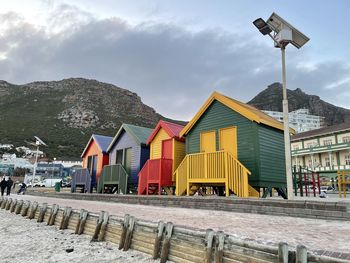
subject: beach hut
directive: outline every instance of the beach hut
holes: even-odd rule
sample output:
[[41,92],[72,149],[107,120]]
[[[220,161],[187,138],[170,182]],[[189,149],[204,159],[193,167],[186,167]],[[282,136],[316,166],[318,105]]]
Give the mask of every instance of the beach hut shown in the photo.
[[83,160],[83,168],[87,168],[89,171],[91,179],[91,190],[97,187],[97,182],[99,178],[102,171],[104,165],[109,165],[109,156],[107,152],[107,149],[113,138],[111,137],[93,134],[89,140],[81,156]]
[[71,191],[72,193],[77,192],[85,193],[87,192],[91,192],[91,178],[89,170],[86,168],[78,168],[77,170],[76,168],[72,174],[71,189]]
[[143,167],[138,176],[138,194],[145,194],[147,195],[156,193],[161,194],[163,188],[169,195],[173,193],[171,187],[174,186],[175,177],[173,177],[173,173],[182,160],[185,155],[185,146],[184,139],[180,138],[179,133],[185,126],[161,120],[151,134],[147,141],[150,147],[150,158]]
[[283,124],[252,106],[238,101],[218,93],[214,92],[208,99],[193,118],[181,132],[180,136],[186,138],[186,156],[175,172],[176,176],[176,195],[192,195],[201,189],[221,190],[227,196],[234,194],[241,197],[253,196],[258,197],[261,189],[266,190],[274,188],[285,198],[286,182],[284,148]]
[[149,148],[146,143],[148,138],[152,132],[153,129],[127,124],[123,124],[120,128],[110,144],[107,150],[109,154],[109,165],[104,166],[103,171],[98,184],[98,192],[101,193],[107,192],[112,193],[116,192],[121,193],[137,192],[138,174],[145,162],[149,159]]

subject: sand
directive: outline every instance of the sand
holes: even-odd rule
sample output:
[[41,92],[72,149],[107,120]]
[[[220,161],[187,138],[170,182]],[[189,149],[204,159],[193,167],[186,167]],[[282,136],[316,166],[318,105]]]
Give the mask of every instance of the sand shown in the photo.
[[[58,230],[57,226],[48,226],[44,223],[38,223],[34,220],[27,219],[4,210],[0,210],[0,238],[1,242],[0,251],[0,262],[5,263],[9,262],[13,263],[34,262],[38,263],[43,262],[118,262],[126,263],[131,262],[138,262],[142,263],[151,262],[158,262],[151,259],[149,255],[144,254],[131,250],[125,252],[118,250],[117,245],[107,242],[90,242],[91,237],[84,235],[79,236],[74,234],[68,230]],[[67,254],[66,250],[72,248],[75,250]]]
[[344,253],[350,253],[350,221],[344,221],[327,220],[291,217],[231,212],[193,209],[136,205],[107,202],[102,202],[78,200],[43,197],[25,195],[21,196],[13,195],[12,198],[21,198],[41,203],[58,204],[63,207],[68,206],[77,209],[83,208],[92,212],[107,211],[112,215],[123,217],[126,213],[134,216],[138,219],[155,222],[162,220],[165,222],[171,221],[177,226],[181,226],[202,229],[209,229],[220,230],[241,240],[247,240],[265,244],[277,245],[280,241],[287,242],[290,246],[295,247],[299,244],[303,244],[311,251],[321,254],[325,251],[330,251]]

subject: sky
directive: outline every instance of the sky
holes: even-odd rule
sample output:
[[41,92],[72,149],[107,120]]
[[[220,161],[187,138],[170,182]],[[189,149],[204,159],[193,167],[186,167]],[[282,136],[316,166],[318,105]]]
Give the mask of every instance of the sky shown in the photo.
[[267,19],[274,11],[309,37],[310,41],[301,50],[288,45],[286,53],[287,73],[287,88],[292,89],[300,88],[307,93],[320,96],[324,101],[350,109],[350,36],[346,19],[350,10],[350,1],[332,0],[317,1],[313,0],[274,1],[236,0],[94,0],[0,0],[0,79],[17,84],[43,80],[59,80],[72,77],[83,77],[110,83],[137,93],[145,103],[166,117],[184,120],[189,120],[214,90],[246,103],[270,84],[281,81],[281,59],[280,50],[273,47],[272,41],[269,37],[261,35],[251,22],[260,17]]

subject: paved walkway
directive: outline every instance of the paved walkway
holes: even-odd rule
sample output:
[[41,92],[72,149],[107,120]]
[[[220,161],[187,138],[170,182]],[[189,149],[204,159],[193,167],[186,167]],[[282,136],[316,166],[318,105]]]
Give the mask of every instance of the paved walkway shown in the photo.
[[14,195],[13,198],[35,201],[42,203],[55,204],[62,206],[71,206],[72,208],[79,209],[83,208],[92,212],[107,211],[112,215],[123,217],[126,213],[132,215],[139,219],[156,222],[160,220],[173,222],[176,226],[187,226],[199,229],[210,229],[219,230],[243,240],[252,240],[266,244],[278,244],[278,242],[283,241],[294,247],[299,244],[303,244],[309,249],[319,254],[323,254],[327,251],[343,253],[350,257],[350,222],[300,218],[231,212],[180,208],[172,208],[149,206],[103,202],[65,199],[24,195]]

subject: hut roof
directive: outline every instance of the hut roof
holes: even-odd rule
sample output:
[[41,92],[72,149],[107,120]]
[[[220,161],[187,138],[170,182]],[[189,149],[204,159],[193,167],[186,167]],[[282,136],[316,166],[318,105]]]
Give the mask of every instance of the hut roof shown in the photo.
[[93,134],[90,138],[90,139],[87,144],[81,156],[82,158],[85,154],[85,153],[87,150],[92,141],[95,141],[97,145],[101,152],[105,154],[109,145],[113,138],[108,136],[99,135],[95,134]]
[[[180,133],[181,137],[187,134],[208,108],[212,103],[216,100],[220,102],[234,111],[240,114],[246,118],[257,123],[261,123],[266,125],[284,131],[283,124],[275,119],[252,106],[242,102],[236,100],[221,94],[215,91],[211,95],[193,118],[184,128]],[[291,134],[296,132],[292,129],[290,129]]]
[[169,122],[161,120],[160,120],[155,128],[149,137],[147,141],[147,144],[149,144],[154,138],[160,129],[163,128],[169,136],[169,137],[174,138],[178,140],[184,140],[180,138],[180,133],[184,126],[179,124]]
[[148,128],[129,124],[123,124],[118,131],[109,145],[107,149],[108,153],[112,148],[121,134],[123,130],[133,138],[137,144],[144,145],[146,145],[148,137],[149,137],[153,130],[153,129]]

